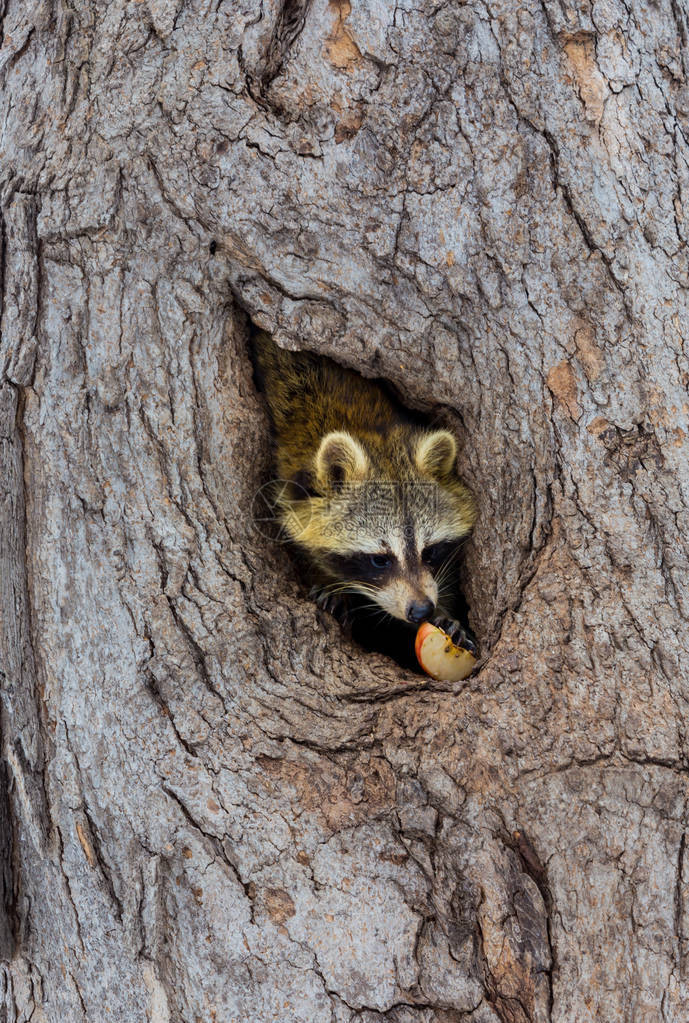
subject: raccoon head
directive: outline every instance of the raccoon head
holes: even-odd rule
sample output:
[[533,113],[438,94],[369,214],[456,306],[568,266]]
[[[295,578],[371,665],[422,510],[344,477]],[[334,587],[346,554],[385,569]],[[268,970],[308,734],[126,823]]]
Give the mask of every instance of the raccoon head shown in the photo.
[[447,430],[426,431],[408,426],[395,426],[384,436],[366,434],[359,438],[343,431],[329,432],[321,440],[308,474],[308,488],[298,500],[283,502],[282,521],[290,537],[335,587],[361,594],[391,616],[416,624],[432,617],[442,602],[444,581],[460,542],[470,531],[475,515],[472,498],[455,474],[456,442]]

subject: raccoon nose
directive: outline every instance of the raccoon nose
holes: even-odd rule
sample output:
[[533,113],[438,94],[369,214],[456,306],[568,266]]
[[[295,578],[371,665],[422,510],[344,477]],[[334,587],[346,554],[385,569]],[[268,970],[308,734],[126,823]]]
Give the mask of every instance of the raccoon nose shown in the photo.
[[423,600],[410,602],[407,608],[407,620],[416,624],[420,623],[429,618],[433,613],[435,606],[431,600],[427,599]]

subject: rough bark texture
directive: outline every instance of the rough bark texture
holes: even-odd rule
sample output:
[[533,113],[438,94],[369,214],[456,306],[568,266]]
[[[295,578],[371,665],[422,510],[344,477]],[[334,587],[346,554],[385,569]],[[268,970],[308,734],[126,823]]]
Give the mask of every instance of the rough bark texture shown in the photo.
[[[0,600],[3,748],[10,802],[0,799],[1,1021],[19,1021],[437,1023],[684,1023],[689,1018],[688,679],[689,399],[687,209],[689,197],[688,13],[685,0],[523,0],[430,0],[421,7],[408,0],[2,0],[2,346],[0,350]],[[285,553],[251,526],[252,495],[268,474],[268,428],[246,356],[247,315],[288,346],[311,348],[394,383],[414,406],[437,409],[462,440],[461,471],[479,499],[480,519],[466,559],[471,620],[486,655],[479,673],[463,686],[425,684],[379,656],[362,654],[304,597]]]

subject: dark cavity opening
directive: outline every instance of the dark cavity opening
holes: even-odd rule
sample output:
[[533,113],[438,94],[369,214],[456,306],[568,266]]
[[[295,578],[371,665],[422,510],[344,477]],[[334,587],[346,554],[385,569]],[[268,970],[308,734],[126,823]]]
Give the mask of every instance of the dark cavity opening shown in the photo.
[[[405,669],[424,675],[417,661],[414,646],[418,625],[390,615],[371,597],[349,592],[344,600],[335,599],[338,582],[329,590],[332,579],[326,577],[308,546],[288,541],[283,523],[275,516],[275,503],[279,496],[269,481],[263,486],[264,514],[259,531],[277,543],[285,544],[304,589],[304,595],[314,599],[324,613],[331,613],[337,618],[346,634],[365,651],[383,653]],[[367,378],[327,357],[307,350],[285,353],[285,358],[305,359],[347,379],[365,381],[366,385],[378,388],[395,409],[400,423],[406,424],[411,433],[420,426],[432,430],[447,426],[432,413],[426,414],[405,404],[394,386],[384,378]],[[456,621],[462,628],[468,644],[477,643],[468,625],[469,610],[463,583],[465,569],[463,549],[464,541],[459,540],[448,565],[443,604],[433,616]],[[270,377],[256,352],[262,332],[248,319],[249,351],[253,365],[255,386],[266,401],[273,426],[272,443],[274,459],[279,441],[276,436],[275,417],[271,410]],[[387,586],[392,580],[386,576],[391,570],[372,566],[364,567],[361,559],[342,557],[339,563],[343,565],[340,582],[345,586],[356,579],[374,587]],[[286,480],[280,480],[276,486],[283,498],[307,500],[320,495],[308,467],[304,463]],[[347,424],[330,423],[322,429],[319,423],[318,395],[310,394],[303,396],[312,413],[316,431],[324,434],[333,429],[347,429]],[[299,402],[300,398],[293,374],[283,372],[280,381],[282,400]],[[387,434],[386,423],[380,423],[378,431],[383,449]],[[370,546],[370,535],[363,540]],[[273,480],[278,476],[274,464]]]

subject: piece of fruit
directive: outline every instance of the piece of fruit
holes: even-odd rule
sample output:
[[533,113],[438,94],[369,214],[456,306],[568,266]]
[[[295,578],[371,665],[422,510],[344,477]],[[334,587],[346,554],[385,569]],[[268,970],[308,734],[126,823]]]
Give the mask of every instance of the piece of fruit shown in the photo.
[[425,622],[420,626],[416,635],[415,650],[418,662],[424,671],[436,680],[448,682],[456,682],[464,679],[471,673],[478,660],[468,651],[455,645],[447,634],[429,622]]

